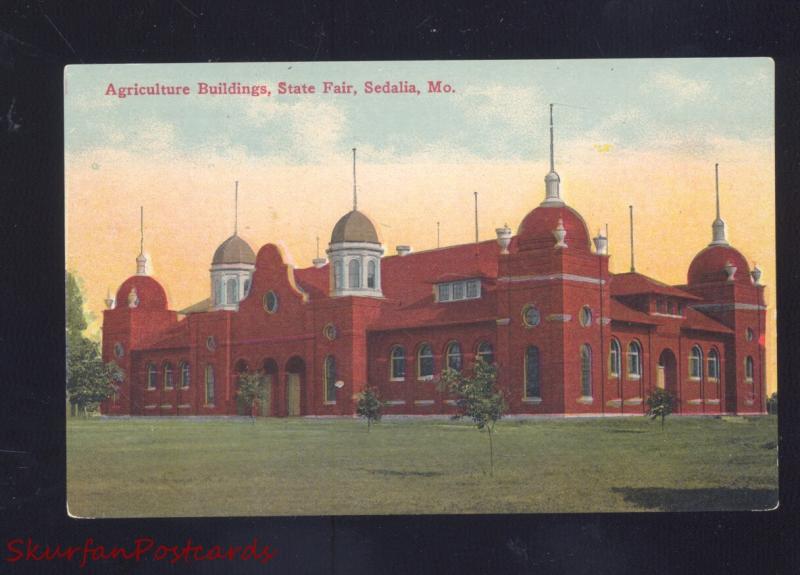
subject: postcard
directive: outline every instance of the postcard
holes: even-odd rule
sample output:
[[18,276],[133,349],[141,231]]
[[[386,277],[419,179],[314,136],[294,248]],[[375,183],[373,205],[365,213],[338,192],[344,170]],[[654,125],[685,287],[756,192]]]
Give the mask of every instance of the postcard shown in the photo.
[[67,508],[74,517],[255,516],[766,510],[778,505],[775,252],[774,65],[768,58],[706,59],[258,63],[67,66],[64,74],[67,343]]

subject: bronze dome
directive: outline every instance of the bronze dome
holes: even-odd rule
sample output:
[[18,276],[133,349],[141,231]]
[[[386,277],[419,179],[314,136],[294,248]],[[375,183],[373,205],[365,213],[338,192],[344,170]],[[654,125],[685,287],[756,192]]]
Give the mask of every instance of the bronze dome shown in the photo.
[[352,210],[341,218],[336,224],[333,230],[331,238],[331,244],[346,242],[369,243],[380,244],[377,232],[374,225],[367,216],[357,210]]
[[244,264],[255,265],[255,255],[251,247],[242,239],[238,235],[234,234],[223,242],[217,249],[214,254],[212,261],[212,265],[227,264]]

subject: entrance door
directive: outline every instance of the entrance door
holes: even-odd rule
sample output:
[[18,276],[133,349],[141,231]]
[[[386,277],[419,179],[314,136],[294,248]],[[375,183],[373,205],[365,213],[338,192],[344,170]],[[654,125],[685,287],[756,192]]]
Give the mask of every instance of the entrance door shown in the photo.
[[261,413],[262,416],[267,417],[272,415],[272,375],[268,373],[265,377],[264,389],[260,399]]
[[657,365],[657,377],[656,384],[658,388],[665,389],[665,365]]
[[287,376],[287,392],[286,396],[287,406],[287,416],[300,416],[300,374],[294,373],[289,373]]

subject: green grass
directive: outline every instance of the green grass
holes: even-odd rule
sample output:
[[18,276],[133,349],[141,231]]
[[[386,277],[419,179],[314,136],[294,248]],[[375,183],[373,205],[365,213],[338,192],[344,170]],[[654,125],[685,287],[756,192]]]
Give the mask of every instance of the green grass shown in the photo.
[[671,510],[765,509],[777,504],[777,428],[775,416],[747,418],[668,418],[664,433],[657,422],[642,418],[503,420],[496,426],[494,477],[489,477],[487,436],[465,422],[442,420],[385,420],[367,432],[366,422],[348,419],[259,419],[254,426],[246,419],[193,420],[189,419],[71,419],[67,426],[67,484],[69,513],[81,517],[478,513],[579,512]]

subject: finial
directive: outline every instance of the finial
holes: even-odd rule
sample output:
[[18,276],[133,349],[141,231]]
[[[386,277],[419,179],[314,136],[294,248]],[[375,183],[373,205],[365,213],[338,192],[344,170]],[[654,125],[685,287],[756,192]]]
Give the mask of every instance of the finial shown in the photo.
[[136,275],[146,275],[146,263],[147,261],[144,255],[143,246],[143,206],[140,206],[140,252],[136,259],[137,264],[137,268]]
[[545,178],[546,188],[546,195],[542,205],[563,205],[564,203],[560,196],[560,192],[559,188],[560,182],[560,178],[556,172],[554,166],[554,137],[553,114],[553,105],[551,102],[550,107],[550,170]]
[[357,211],[357,198],[356,175],[356,147],[352,148],[353,156],[353,211]]
[[715,163],[715,182],[716,204],[716,218],[712,225],[712,242],[708,245],[728,245],[726,238],[725,222],[721,219],[720,214],[719,180],[718,163]]
[[553,105],[551,102],[549,106],[550,110],[550,168],[550,172],[554,172],[554,137],[553,114]]
[[235,222],[234,235],[238,235],[238,180],[236,180],[235,183]]
[[474,193],[475,215],[475,243],[479,243],[478,220],[478,193],[476,190]]
[[106,305],[106,309],[112,309],[114,304],[114,300],[111,294],[110,289],[111,288],[108,288],[106,297],[104,301],[105,305]]
[[631,256],[630,271],[631,273],[635,272],[634,247],[634,235],[633,212],[633,206],[629,204],[630,220],[630,258]]

